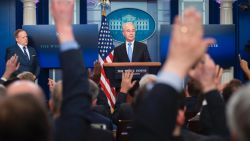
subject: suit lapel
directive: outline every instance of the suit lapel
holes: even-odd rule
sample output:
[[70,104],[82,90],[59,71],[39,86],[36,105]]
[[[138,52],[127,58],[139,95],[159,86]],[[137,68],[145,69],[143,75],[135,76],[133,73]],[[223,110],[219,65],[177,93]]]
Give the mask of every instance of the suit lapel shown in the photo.
[[126,62],[130,62],[129,57],[128,59],[128,55],[126,49],[126,43],[124,43],[122,47],[122,53],[124,57],[125,59],[126,57]]
[[22,55],[24,58],[25,55],[18,45],[16,45],[17,51],[17,55]]
[[34,56],[33,51],[29,46],[28,49],[30,57],[30,62],[33,62],[33,57],[34,59],[33,54]]
[[[18,53],[16,54],[25,60],[25,61],[29,62],[29,60],[27,57],[23,52],[18,45],[15,46],[18,48],[17,51]],[[30,50],[29,50],[29,53],[30,53]],[[28,49],[30,49],[28,48]],[[22,55],[20,56],[20,55]],[[22,57],[21,56],[22,56]]]
[[[137,42],[135,40],[134,45],[132,56],[132,61],[136,61],[136,59],[137,61],[136,56],[139,50],[138,49]],[[135,52],[136,52],[136,53],[135,54]]]

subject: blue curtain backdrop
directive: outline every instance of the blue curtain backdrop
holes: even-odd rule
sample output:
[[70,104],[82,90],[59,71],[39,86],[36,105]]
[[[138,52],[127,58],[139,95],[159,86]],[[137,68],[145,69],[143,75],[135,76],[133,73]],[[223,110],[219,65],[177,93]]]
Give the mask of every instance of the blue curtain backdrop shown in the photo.
[[7,47],[8,47],[15,42],[14,38],[13,37],[13,32],[15,31],[16,25],[16,5],[16,1],[14,0],[1,0],[0,3],[0,26],[0,37],[1,41],[0,54],[0,75],[2,76],[3,73],[5,68],[5,52]]

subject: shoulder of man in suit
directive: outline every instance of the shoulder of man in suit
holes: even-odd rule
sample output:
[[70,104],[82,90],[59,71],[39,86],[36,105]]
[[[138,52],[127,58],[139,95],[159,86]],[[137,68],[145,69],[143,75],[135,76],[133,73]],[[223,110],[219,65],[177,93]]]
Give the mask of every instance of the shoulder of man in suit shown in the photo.
[[125,44],[125,43],[123,43],[114,48],[118,48],[116,49],[121,48],[126,45]]
[[147,45],[145,43],[136,41],[135,40],[134,45],[145,47],[147,47]]

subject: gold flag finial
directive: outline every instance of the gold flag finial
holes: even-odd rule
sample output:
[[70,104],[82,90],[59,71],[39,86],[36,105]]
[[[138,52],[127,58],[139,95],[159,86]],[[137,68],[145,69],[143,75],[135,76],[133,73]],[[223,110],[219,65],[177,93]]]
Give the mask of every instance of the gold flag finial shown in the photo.
[[106,16],[106,8],[109,8],[110,6],[110,1],[108,0],[99,0],[98,6],[99,5],[101,5],[102,12],[103,13],[101,14]]

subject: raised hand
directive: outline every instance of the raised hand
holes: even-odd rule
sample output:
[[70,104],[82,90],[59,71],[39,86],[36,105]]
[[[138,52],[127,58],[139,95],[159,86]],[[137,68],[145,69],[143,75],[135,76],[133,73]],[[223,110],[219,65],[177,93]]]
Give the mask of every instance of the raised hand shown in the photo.
[[130,70],[128,71],[127,71],[123,73],[122,74],[122,79],[120,92],[125,93],[127,93],[129,89],[130,89],[135,85],[136,81],[131,82],[133,81],[132,80],[134,73],[134,72]]
[[180,19],[182,18],[177,16],[174,23],[173,28],[170,44],[169,51],[166,63],[164,64],[163,71],[168,71],[177,73],[178,74],[180,78],[184,78],[190,68],[202,58],[202,57],[205,53],[209,44],[212,44],[216,41],[213,39],[203,39],[203,29],[201,15],[194,9],[192,8],[188,8],[190,9],[185,10],[184,15],[182,20]]
[[99,61],[97,59],[94,63],[94,67],[93,72],[94,74],[92,75],[100,75],[101,73],[101,65]]
[[225,85],[224,85],[221,83],[222,77],[224,71],[223,68],[222,68],[218,65],[216,65],[216,76],[215,83],[219,92],[222,92],[223,90]]
[[72,26],[73,16],[74,4],[74,0],[52,0],[51,6],[52,14],[54,18],[58,36],[60,43],[67,41],[72,41],[74,38],[72,30]]
[[48,84],[50,92],[52,92],[54,88],[56,83],[53,79],[49,78],[48,79]]
[[242,59],[240,59],[240,66],[241,68],[244,72],[248,78],[249,80],[250,78],[250,71],[248,66],[248,62],[246,60]]
[[6,66],[5,71],[3,75],[4,78],[9,79],[9,78],[12,74],[14,72],[19,69],[20,63],[18,61],[18,57],[15,53],[6,63]]
[[216,89],[217,89],[218,73],[218,69],[217,69],[215,64],[208,54],[206,54],[202,60],[192,71],[191,69],[189,73],[190,77],[191,77],[201,83],[203,93],[205,93],[211,90]]

